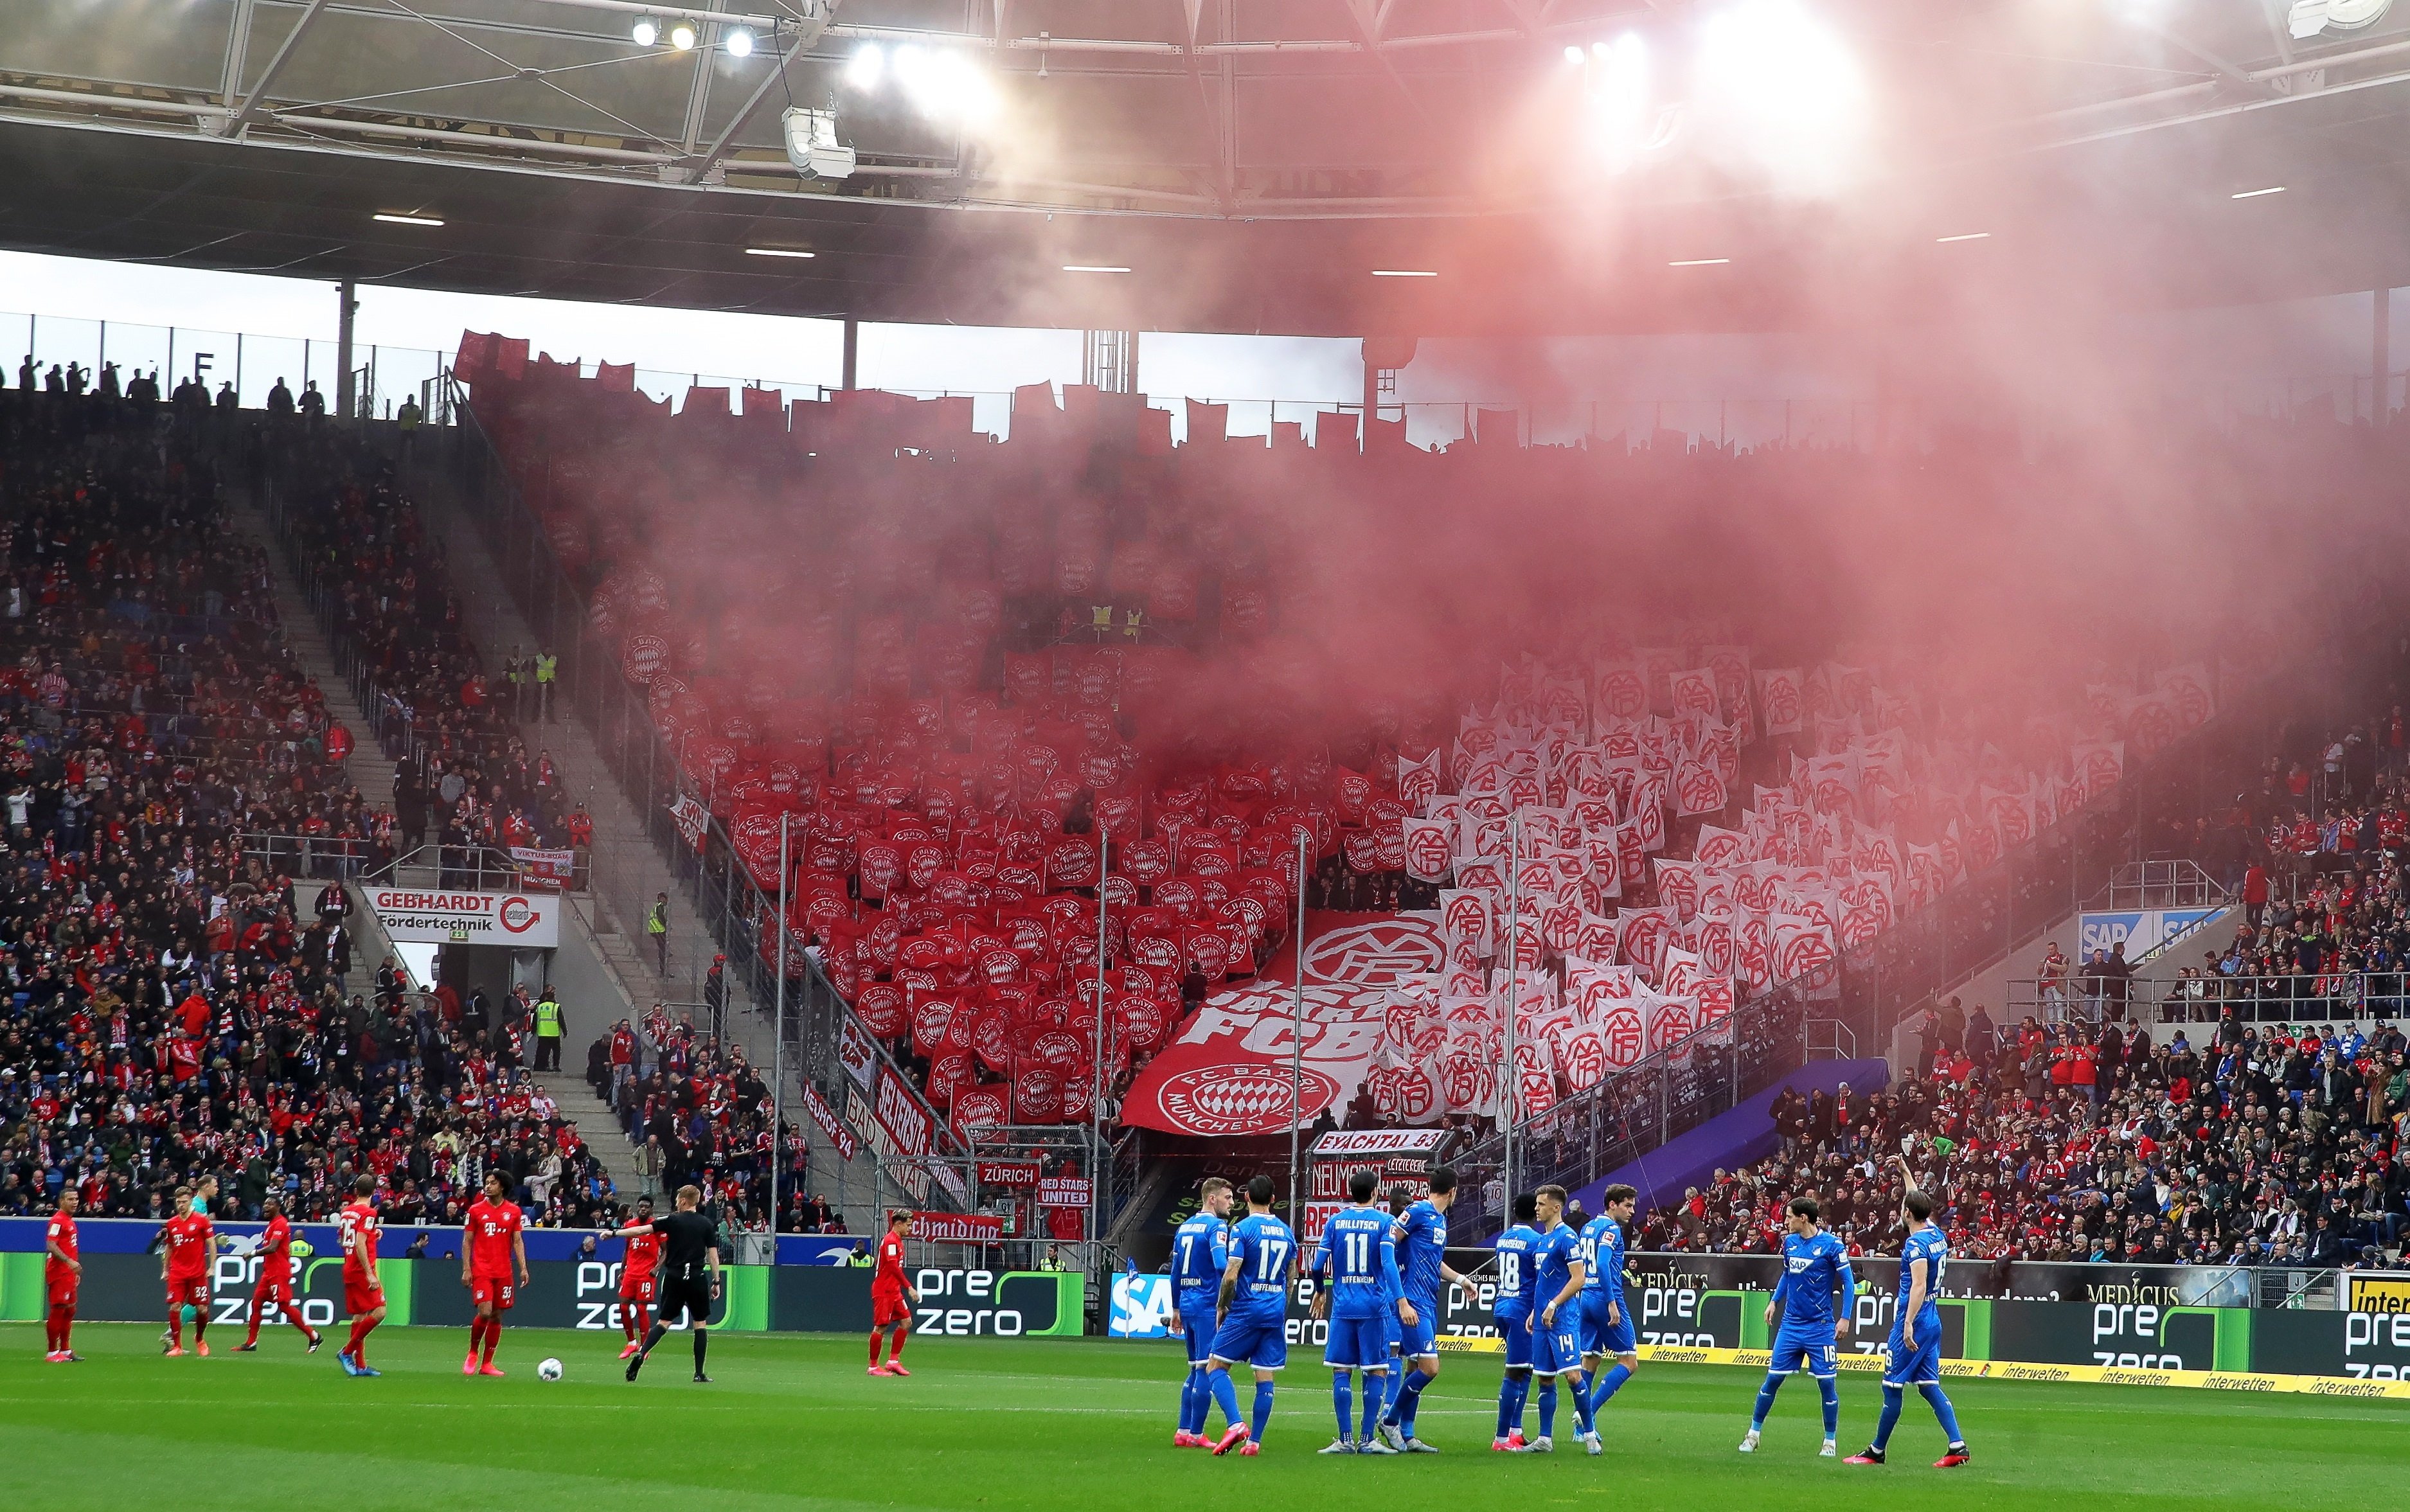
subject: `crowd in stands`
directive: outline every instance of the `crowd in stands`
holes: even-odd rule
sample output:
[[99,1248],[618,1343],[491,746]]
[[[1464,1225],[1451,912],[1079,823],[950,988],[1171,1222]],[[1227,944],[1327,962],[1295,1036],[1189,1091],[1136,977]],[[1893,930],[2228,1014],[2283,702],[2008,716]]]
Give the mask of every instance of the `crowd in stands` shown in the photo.
[[783,1161],[777,1184],[779,1231],[842,1231],[842,1222],[806,1190],[808,1149],[791,1122],[773,1137],[774,1105],[762,1072],[750,1065],[741,1046],[724,1045],[683,1012],[675,1017],[657,1004],[639,1023],[622,1020],[590,1045],[585,1079],[612,1108],[636,1154],[640,1179],[647,1195],[694,1183],[733,1229],[763,1229],[768,1226],[773,1164]]
[[297,1217],[326,1218],[347,1198],[351,1171],[377,1174],[392,1221],[453,1221],[493,1165],[523,1184],[540,1222],[595,1222],[613,1194],[577,1134],[520,1071],[511,1034],[466,1026],[457,997],[408,999],[389,967],[372,990],[352,943],[341,888],[302,894],[241,847],[244,834],[361,821],[369,807],[343,774],[346,736],[286,647],[273,615],[264,549],[230,527],[214,449],[180,422],[161,423],[122,396],[36,396],[0,395],[0,572],[6,829],[0,853],[0,1214],[43,1211],[72,1183],[91,1216],[163,1216],[173,1187],[216,1174],[232,1216],[251,1216],[272,1191]]

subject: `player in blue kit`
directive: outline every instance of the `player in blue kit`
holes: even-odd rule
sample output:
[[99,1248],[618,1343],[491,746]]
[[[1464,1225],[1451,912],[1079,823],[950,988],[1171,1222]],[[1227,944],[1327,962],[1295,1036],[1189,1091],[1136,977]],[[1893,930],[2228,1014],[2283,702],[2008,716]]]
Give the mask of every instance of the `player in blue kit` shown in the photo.
[[1901,1215],[1905,1230],[1895,1326],[1887,1345],[1883,1384],[1883,1405],[1878,1430],[1867,1449],[1845,1461],[1857,1466],[1884,1464],[1886,1447],[1901,1413],[1906,1388],[1913,1384],[1928,1403],[1947,1437],[1947,1450],[1935,1468],[1956,1468],[1971,1459],[1953,1406],[1940,1386],[1941,1323],[1937,1301],[1948,1251],[1947,1235],[1932,1216],[1937,1203],[1931,1195],[1915,1188],[1913,1175],[1903,1157],[1899,1163],[1906,1185]]
[[1560,1382],[1571,1388],[1579,1437],[1590,1456],[1603,1454],[1603,1445],[1594,1431],[1588,1407],[1579,1352],[1578,1296],[1587,1276],[1577,1234],[1562,1220],[1566,1196],[1562,1186],[1544,1185],[1534,1194],[1537,1238],[1530,1252],[1532,1271],[1532,1304],[1537,1309],[1532,1320],[1532,1374],[1539,1382],[1540,1435],[1529,1444],[1527,1452],[1552,1453],[1554,1422]]
[[[1333,1370],[1333,1396],[1339,1436],[1321,1453],[1396,1453],[1379,1441],[1375,1432],[1386,1397],[1378,1383],[1389,1371],[1388,1343],[1381,1316],[1398,1283],[1391,1214],[1374,1204],[1379,1177],[1366,1170],[1350,1177],[1349,1193],[1354,1205],[1328,1219],[1313,1258],[1309,1273],[1328,1282],[1314,1298],[1313,1316],[1329,1319],[1325,1362]],[[1365,1394],[1360,1444],[1356,1435],[1351,1395],[1351,1373],[1362,1372]]]
[[1427,1197],[1412,1204],[1392,1227],[1404,1294],[1398,1307],[1401,1361],[1408,1367],[1382,1420],[1380,1436],[1391,1448],[1405,1452],[1439,1453],[1416,1436],[1416,1412],[1422,1392],[1435,1380],[1441,1366],[1434,1338],[1441,1316],[1442,1285],[1461,1282],[1462,1276],[1445,1264],[1446,1214],[1452,1203],[1457,1180],[1451,1168],[1433,1167],[1427,1177]]
[[1502,1381],[1493,1451],[1518,1451],[1524,1444],[1521,1429],[1523,1407],[1530,1389],[1532,1340],[1531,1329],[1533,1247],[1541,1236],[1535,1228],[1536,1199],[1527,1193],[1514,1199],[1514,1224],[1502,1233],[1494,1245],[1497,1278],[1492,1313],[1503,1345],[1504,1373]]
[[1174,1309],[1169,1327],[1185,1344],[1189,1368],[1182,1389],[1180,1419],[1173,1442],[1179,1447],[1205,1447],[1209,1443],[1202,1432],[1213,1400],[1206,1381],[1210,1352],[1217,1324],[1216,1311],[1222,1276],[1227,1265],[1228,1211],[1232,1199],[1231,1184],[1215,1176],[1201,1184],[1198,1212],[1182,1224],[1173,1239],[1170,1274]]
[[[1217,1457],[1237,1449],[1242,1456],[1256,1456],[1272,1409],[1276,1374],[1285,1366],[1285,1304],[1298,1248],[1291,1229],[1270,1213],[1275,1188],[1269,1175],[1252,1177],[1247,1191],[1249,1214],[1232,1227],[1217,1308],[1219,1323],[1209,1356],[1209,1390],[1230,1426],[1212,1447]],[[1256,1384],[1252,1417],[1241,1421],[1229,1367],[1242,1360],[1253,1367]]]
[[1824,1432],[1821,1456],[1836,1457],[1838,1407],[1834,1352],[1837,1339],[1849,1333],[1855,1281],[1840,1240],[1818,1228],[1821,1207],[1813,1198],[1800,1197],[1789,1203],[1786,1221],[1790,1230],[1780,1246],[1784,1271],[1767,1305],[1764,1319],[1770,1328],[1780,1322],[1774,1336],[1769,1373],[1757,1396],[1751,1426],[1738,1448],[1745,1454],[1756,1450],[1764,1420],[1785,1378],[1803,1368],[1818,1381],[1822,1394]]
[[[1628,1247],[1627,1228],[1636,1209],[1636,1190],[1629,1185],[1618,1184],[1607,1186],[1602,1196],[1604,1213],[1582,1229],[1581,1243],[1587,1279],[1581,1300],[1583,1363],[1592,1385],[1589,1406],[1594,1422],[1597,1411],[1636,1373],[1637,1332],[1624,1295],[1624,1267]],[[1601,1362],[1611,1358],[1615,1363],[1602,1374]]]

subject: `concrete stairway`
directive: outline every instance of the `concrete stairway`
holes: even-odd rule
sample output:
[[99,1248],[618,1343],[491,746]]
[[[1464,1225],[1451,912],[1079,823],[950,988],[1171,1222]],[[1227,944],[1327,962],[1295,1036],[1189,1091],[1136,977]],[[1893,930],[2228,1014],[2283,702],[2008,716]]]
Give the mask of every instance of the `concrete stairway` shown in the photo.
[[562,1071],[538,1073],[534,1078],[558,1106],[560,1115],[573,1123],[609,1176],[622,1201],[632,1202],[640,1190],[634,1164],[634,1149],[621,1130],[608,1103],[594,1094],[583,1078],[582,1069],[572,1069],[565,1046]]

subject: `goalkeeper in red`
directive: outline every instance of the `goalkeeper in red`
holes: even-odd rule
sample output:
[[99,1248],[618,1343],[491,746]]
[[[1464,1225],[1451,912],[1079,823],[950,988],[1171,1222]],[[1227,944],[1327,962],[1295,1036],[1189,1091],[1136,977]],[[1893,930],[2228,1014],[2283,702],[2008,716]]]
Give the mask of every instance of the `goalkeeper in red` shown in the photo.
[[488,1170],[483,1195],[466,1214],[462,1281],[470,1290],[476,1314],[472,1325],[470,1349],[461,1368],[464,1375],[502,1376],[505,1373],[494,1365],[494,1354],[502,1328],[502,1315],[515,1304],[515,1287],[527,1285],[529,1274],[523,1241],[523,1211],[508,1199],[508,1180],[500,1170]]

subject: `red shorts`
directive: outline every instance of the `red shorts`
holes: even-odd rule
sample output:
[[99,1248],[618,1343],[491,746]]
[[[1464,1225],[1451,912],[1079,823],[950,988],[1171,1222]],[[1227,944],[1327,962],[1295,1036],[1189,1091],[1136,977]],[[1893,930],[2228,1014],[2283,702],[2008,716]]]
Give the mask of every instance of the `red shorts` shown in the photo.
[[346,1316],[357,1317],[385,1306],[381,1286],[364,1276],[357,1276],[347,1272],[344,1279],[344,1290]]
[[658,1294],[658,1279],[651,1274],[639,1277],[623,1277],[618,1295],[620,1301],[647,1303],[654,1302]]
[[911,1313],[903,1296],[874,1294],[874,1328],[882,1328],[892,1324],[909,1323]]
[[70,1273],[62,1276],[46,1278],[47,1307],[51,1309],[72,1308],[76,1305],[79,1278]]
[[474,1304],[481,1307],[490,1303],[497,1312],[511,1309],[515,1304],[515,1285],[506,1279],[478,1277],[472,1280],[472,1298]]
[[254,1308],[269,1302],[274,1302],[284,1309],[292,1310],[295,1300],[289,1275],[263,1273],[255,1287],[253,1301]]
[[196,1307],[207,1307],[211,1299],[211,1282],[205,1272],[192,1275],[169,1275],[166,1283],[166,1300],[172,1308],[188,1303]]

